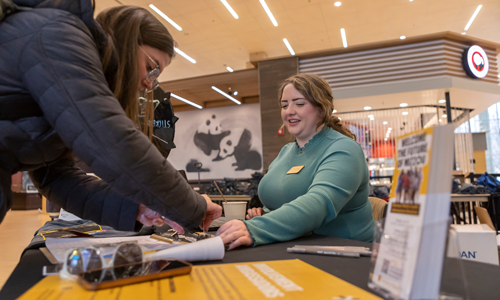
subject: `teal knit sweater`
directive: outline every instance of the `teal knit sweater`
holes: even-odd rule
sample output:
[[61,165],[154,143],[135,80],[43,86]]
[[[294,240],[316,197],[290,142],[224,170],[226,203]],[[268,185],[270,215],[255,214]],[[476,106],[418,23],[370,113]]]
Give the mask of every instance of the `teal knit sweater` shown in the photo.
[[[369,178],[367,166],[362,149],[357,142],[324,125],[322,130],[311,139],[303,148],[299,148],[296,142],[285,145],[278,156],[271,164],[268,172],[260,182],[258,191],[259,197],[264,205],[265,215],[244,221],[254,240],[254,245],[290,240],[301,236],[311,231],[320,234],[368,242],[372,241],[374,224],[371,204],[368,199],[369,187]],[[293,166],[305,166],[298,174],[286,174]]]

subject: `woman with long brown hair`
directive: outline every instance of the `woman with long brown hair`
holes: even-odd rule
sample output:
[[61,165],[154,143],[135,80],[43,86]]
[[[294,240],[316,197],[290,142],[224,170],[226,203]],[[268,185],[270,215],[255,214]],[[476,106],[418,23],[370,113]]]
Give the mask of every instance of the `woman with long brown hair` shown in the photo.
[[[202,222],[207,229],[213,219],[221,215],[221,207],[213,204],[208,197],[197,194],[151,143],[153,109],[151,101],[146,101],[144,118],[139,119],[139,92],[151,91],[158,85],[157,78],[174,56],[174,40],[166,28],[147,9],[131,6],[120,6],[103,11],[94,21],[93,4],[90,0],[70,1],[48,0],[28,1],[31,6],[6,16],[0,23],[0,137],[0,222],[12,205],[12,194],[10,190],[10,175],[16,172],[27,170],[39,191],[51,201],[80,217],[121,230],[135,230],[138,222],[148,225],[162,216],[188,227],[198,227]],[[101,179],[88,176],[74,164],[73,153],[90,167]],[[13,0],[19,6],[28,5],[26,0]]]
[[289,133],[295,137],[295,141],[284,146],[278,156],[271,164],[268,172],[260,182],[258,192],[264,208],[256,208],[249,210],[245,221],[233,220],[223,225],[217,233],[231,249],[243,245],[257,245],[294,239],[312,231],[321,234],[369,242],[372,241],[374,224],[371,205],[368,198],[369,188],[369,175],[362,148],[355,140],[355,135],[340,123],[339,119],[333,115],[333,96],[329,84],[318,75],[303,73],[287,78],[280,87],[278,97],[283,122]]

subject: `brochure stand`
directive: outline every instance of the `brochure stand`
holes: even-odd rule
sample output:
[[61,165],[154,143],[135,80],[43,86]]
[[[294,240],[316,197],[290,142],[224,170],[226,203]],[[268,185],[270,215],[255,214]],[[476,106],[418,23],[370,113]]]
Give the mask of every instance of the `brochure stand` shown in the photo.
[[[383,289],[374,282],[378,279],[373,276],[377,259],[379,247],[383,240],[386,245],[404,243],[409,251],[418,251],[418,249],[411,249],[412,242],[407,239],[393,238],[384,233],[384,219],[376,222],[374,233],[372,256],[371,261],[371,265],[368,282],[368,286],[379,294],[385,299],[398,300],[406,300],[394,292],[395,291],[402,288],[413,288],[408,286],[404,287],[402,282],[402,285],[398,287],[394,286],[394,290]],[[449,286],[441,284],[438,300],[470,300],[468,284],[464,265],[462,259],[452,258],[447,258],[445,257],[442,274],[447,277],[454,277],[455,279],[452,286]],[[403,252],[399,254],[402,262],[404,262],[408,254],[409,253]],[[450,245],[447,244],[446,250],[441,255],[446,255],[447,249]],[[449,230],[454,230],[449,224],[448,223]],[[457,244],[455,249],[460,249]],[[457,294],[465,295],[464,297]],[[438,278],[435,280],[439,280],[442,278]],[[412,230],[416,229],[408,229]]]

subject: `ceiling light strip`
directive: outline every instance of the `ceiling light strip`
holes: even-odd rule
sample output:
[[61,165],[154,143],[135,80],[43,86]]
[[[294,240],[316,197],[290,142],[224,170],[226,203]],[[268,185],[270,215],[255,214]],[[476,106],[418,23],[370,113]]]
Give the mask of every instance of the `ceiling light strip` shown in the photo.
[[171,93],[171,96],[190,105],[191,105],[199,109],[202,109],[202,106],[199,105],[190,101],[179,96],[175,94]]
[[152,4],[150,4],[149,7],[153,10],[159,15],[163,18],[178,30],[181,31],[182,31],[182,28],[167,16],[160,10],[157,8]]
[[465,27],[465,29],[463,30],[467,31],[471,25],[477,15],[481,9],[482,7],[482,5],[479,5],[469,21]]
[[274,26],[277,27],[278,25],[278,24],[269,8],[268,7],[265,1],[266,0],[260,0],[260,2],[267,14]]
[[348,47],[346,37],[345,30],[346,29],[342,28],[339,30],[341,31],[341,35],[342,39],[343,47],[346,48]]
[[290,44],[286,38],[284,38],[283,41],[288,49],[290,53],[292,56],[296,54],[295,53]]
[[175,47],[174,48],[174,49],[177,53],[185,58],[189,61],[194,64],[196,64],[196,60],[195,60],[189,56],[179,49]]
[[226,8],[231,14],[235,19],[239,19],[238,15],[236,13],[233,9],[227,2],[226,0],[221,0],[221,1],[224,5]]
[[234,71],[231,67],[227,66],[226,68],[229,72],[233,72]]
[[239,105],[241,105],[241,102],[234,98],[229,95],[221,90],[214,86],[212,86],[212,89],[216,91],[227,98]]

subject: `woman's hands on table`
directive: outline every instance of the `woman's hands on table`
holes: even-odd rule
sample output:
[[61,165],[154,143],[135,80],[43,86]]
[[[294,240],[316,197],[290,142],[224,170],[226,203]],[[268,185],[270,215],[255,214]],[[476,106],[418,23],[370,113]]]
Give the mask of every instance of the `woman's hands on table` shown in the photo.
[[249,220],[255,217],[264,215],[265,213],[263,209],[259,207],[257,208],[252,208],[247,210],[246,220]]
[[227,250],[230,250],[240,246],[251,246],[253,242],[251,235],[243,221],[239,220],[231,220],[220,227],[215,236],[220,236],[223,241],[224,245],[228,246]]

